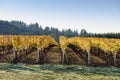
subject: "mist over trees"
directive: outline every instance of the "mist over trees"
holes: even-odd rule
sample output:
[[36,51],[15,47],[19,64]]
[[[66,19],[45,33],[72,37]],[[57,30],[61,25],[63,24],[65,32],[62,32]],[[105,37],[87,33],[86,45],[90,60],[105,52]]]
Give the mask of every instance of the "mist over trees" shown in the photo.
[[33,23],[29,24],[29,25],[21,21],[6,21],[0,20],[0,34],[7,35],[50,35],[54,37],[57,41],[59,40],[59,36],[60,36],[64,35],[62,36],[72,37],[76,36],[85,37],[98,37],[102,38],[100,37],[113,38],[120,38],[120,33],[106,33],[102,34],[104,33],[99,34],[93,33],[88,33],[85,29],[81,29],[81,32],[79,32],[76,30],[72,31],[74,30],[68,29],[64,29],[61,31],[57,29],[59,28],[50,27],[46,26],[43,30],[42,26],[37,23]]

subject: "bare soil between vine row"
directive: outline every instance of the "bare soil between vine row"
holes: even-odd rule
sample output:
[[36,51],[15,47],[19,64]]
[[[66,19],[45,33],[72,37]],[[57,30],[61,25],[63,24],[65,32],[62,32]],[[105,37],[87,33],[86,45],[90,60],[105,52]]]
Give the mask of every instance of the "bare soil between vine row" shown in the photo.
[[[82,65],[88,65],[87,62],[87,57],[88,59],[87,53],[86,51],[76,47],[77,46],[69,45],[65,52],[65,57],[64,64],[69,65],[73,64]],[[98,48],[92,47],[90,53],[91,51],[90,62],[89,66],[114,66],[114,62],[112,53],[108,52],[104,52],[104,51]],[[48,48],[43,52],[41,52],[41,58],[42,64],[62,64],[62,53],[59,47],[57,46],[53,46]],[[37,50],[35,48],[31,48],[26,51],[19,51],[18,58],[17,62],[20,63],[34,64],[38,64],[37,61]],[[12,46],[11,48],[9,47],[5,47],[4,50],[0,50],[0,62],[4,63],[9,62],[10,64],[13,60],[13,55]],[[116,66],[119,67],[120,67],[120,51],[119,51],[116,56]]]

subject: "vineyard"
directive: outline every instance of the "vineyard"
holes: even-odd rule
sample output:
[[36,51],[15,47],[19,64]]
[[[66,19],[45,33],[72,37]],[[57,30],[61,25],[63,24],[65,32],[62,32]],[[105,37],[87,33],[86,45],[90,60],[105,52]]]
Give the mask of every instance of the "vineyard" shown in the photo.
[[61,36],[59,39],[59,43],[54,40],[55,39],[50,36],[48,36],[42,35],[44,36],[39,36],[15,35],[0,35],[0,62],[5,62],[18,63],[41,64],[47,63],[54,64],[76,64],[80,65],[99,66],[115,66],[120,67],[120,39],[116,39],[98,38],[86,38],[76,37],[68,38],[64,36]]

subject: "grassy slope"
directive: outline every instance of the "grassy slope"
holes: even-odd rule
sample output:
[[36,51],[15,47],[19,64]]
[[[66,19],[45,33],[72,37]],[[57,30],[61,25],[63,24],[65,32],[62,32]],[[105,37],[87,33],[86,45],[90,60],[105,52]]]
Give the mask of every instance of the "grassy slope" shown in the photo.
[[49,64],[41,65],[34,65],[20,64],[16,64],[16,65],[8,63],[0,63],[0,80],[120,80],[120,68],[112,67],[106,68],[108,67],[88,67],[76,65],[63,66],[61,65],[47,65]]

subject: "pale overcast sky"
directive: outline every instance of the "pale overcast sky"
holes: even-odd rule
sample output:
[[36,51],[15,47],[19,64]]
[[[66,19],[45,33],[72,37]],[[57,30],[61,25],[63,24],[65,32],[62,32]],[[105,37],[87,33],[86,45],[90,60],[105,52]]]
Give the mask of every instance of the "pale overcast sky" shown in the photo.
[[7,21],[14,20],[20,20],[25,22],[29,24],[29,23],[33,23],[37,22],[44,27],[47,26],[51,27],[55,27],[61,30],[62,29],[66,29],[70,28],[73,30],[77,29],[79,30],[83,28],[87,30],[89,32],[99,33],[113,32],[120,32],[120,0],[0,0],[0,19],[3,20],[9,20]]

